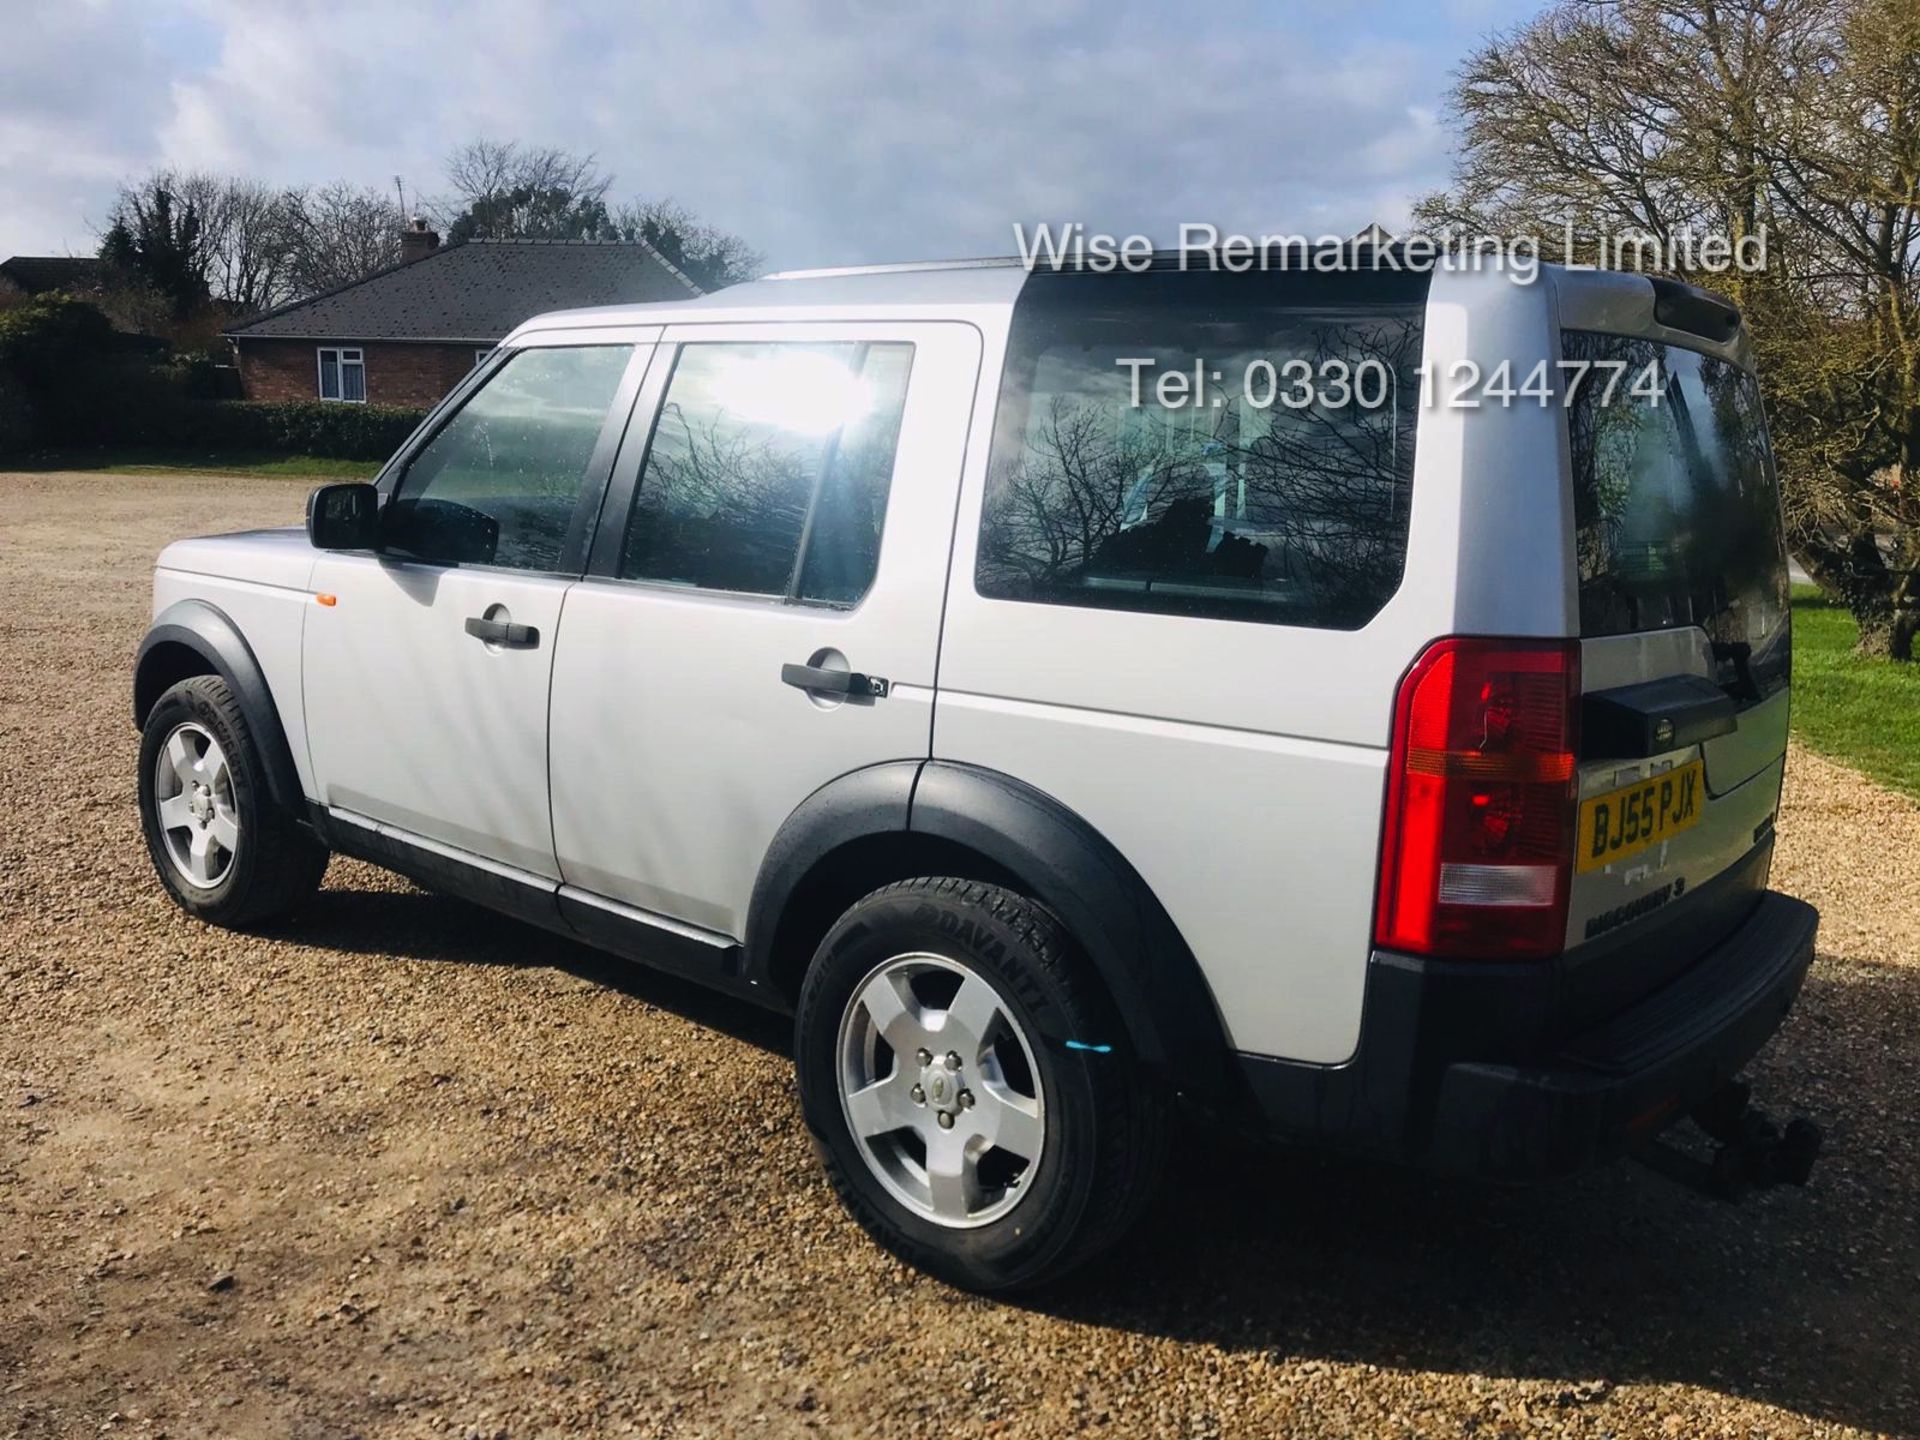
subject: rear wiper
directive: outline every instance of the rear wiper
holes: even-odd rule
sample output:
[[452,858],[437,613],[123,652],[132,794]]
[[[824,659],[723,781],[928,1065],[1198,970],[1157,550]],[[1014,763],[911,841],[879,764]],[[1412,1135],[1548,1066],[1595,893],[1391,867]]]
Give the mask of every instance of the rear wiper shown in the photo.
[[1711,653],[1717,664],[1731,661],[1736,676],[1732,683],[1722,683],[1720,689],[1736,700],[1757,704],[1763,697],[1753,677],[1751,668],[1752,646],[1747,642],[1731,642],[1713,641],[1711,645]]

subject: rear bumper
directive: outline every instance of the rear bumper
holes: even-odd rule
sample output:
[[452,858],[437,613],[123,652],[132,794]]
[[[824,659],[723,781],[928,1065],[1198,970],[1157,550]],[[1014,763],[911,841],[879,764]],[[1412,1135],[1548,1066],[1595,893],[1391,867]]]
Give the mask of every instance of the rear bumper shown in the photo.
[[[1241,1067],[1270,1130],[1437,1169],[1507,1179],[1532,1179],[1568,1174],[1616,1156],[1677,1118],[1739,1072],[1775,1032],[1795,1001],[1812,960],[1818,916],[1813,907],[1775,892],[1764,892],[1737,926],[1666,983],[1592,1023],[1569,1025],[1539,975],[1474,971],[1389,955],[1374,955],[1360,1052],[1344,1067],[1307,1067],[1243,1054]],[[1541,999],[1530,1027],[1527,1004],[1500,1006],[1486,988],[1504,983]]]

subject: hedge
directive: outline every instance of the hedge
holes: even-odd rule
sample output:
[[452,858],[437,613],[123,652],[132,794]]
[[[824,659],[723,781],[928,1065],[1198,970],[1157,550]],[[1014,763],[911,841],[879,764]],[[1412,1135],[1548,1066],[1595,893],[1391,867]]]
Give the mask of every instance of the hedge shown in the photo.
[[116,404],[78,407],[56,403],[30,407],[37,412],[15,416],[5,375],[0,375],[0,453],[44,448],[134,446],[187,450],[206,455],[271,452],[345,460],[378,461],[392,455],[423,418],[424,410],[315,401],[253,402],[187,398],[172,387],[158,388],[135,382],[122,386]]
[[203,454],[277,452],[347,460],[381,460],[393,453],[424,415],[423,410],[315,401],[255,402],[211,398],[222,380],[213,367],[190,356],[161,359],[152,340],[118,335],[97,308],[72,296],[41,295],[0,310],[0,452],[130,445],[190,449]]
[[110,440],[187,448],[204,452],[265,450],[338,459],[381,460],[392,454],[419,423],[425,412],[417,409],[314,401],[272,402],[220,401],[183,399],[114,425]]

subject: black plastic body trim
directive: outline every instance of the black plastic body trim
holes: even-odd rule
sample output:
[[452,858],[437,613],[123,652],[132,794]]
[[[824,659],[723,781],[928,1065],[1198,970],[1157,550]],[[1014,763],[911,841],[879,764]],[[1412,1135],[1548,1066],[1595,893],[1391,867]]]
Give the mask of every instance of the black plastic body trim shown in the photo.
[[570,932],[588,944],[645,965],[778,1009],[773,998],[744,979],[741,947],[736,944],[718,946],[644,921],[636,920],[562,890],[556,896],[558,911]]
[[1741,328],[1741,315],[1737,307],[1721,295],[1672,279],[1654,276],[1648,278],[1654,293],[1654,317],[1660,325],[1702,336],[1719,343],[1731,341]]
[[1219,1111],[1243,1114],[1248,1101],[1209,990],[1184,939],[1136,871],[1084,819],[1030,786],[995,771],[940,762],[901,760],[857,770],[823,786],[797,808],[773,839],[756,880],[743,944],[721,946],[589,901],[542,877],[513,875],[338,816],[313,805],[313,823],[332,848],[396,871],[421,884],[774,1009],[787,1010],[790,998],[777,982],[781,925],[821,867],[851,846],[921,836],[972,852],[991,873],[1011,878],[1054,912],[1083,946],[1109,988],[1136,1053],[1161,1070],[1190,1098]]
[[313,819],[331,849],[395,871],[431,890],[455,896],[562,934],[569,934],[555,901],[556,882],[545,882],[530,876],[525,881],[411,842],[400,836],[342,819],[316,805]]
[[585,574],[608,578],[619,577],[628,527],[642,469],[652,441],[656,420],[678,356],[679,343],[659,340],[650,347],[646,370],[638,377],[628,405],[628,413],[607,472],[607,482],[595,516],[593,533],[586,557]]
[[771,991],[780,958],[774,953],[782,920],[816,868],[835,852],[858,842],[907,832],[911,800],[923,761],[904,760],[868,766],[841,776],[816,790],[789,815],[770,843],[756,876],[745,931],[745,974]]
[[966,846],[1024,881],[1034,897],[1057,915],[1100,971],[1141,1058],[1163,1070],[1190,1097],[1217,1109],[1236,1106],[1242,1096],[1222,1022],[1196,958],[1151,889],[1115,847],[1081,816],[1042,792],[1010,776],[983,768],[936,760],[926,763],[912,797],[910,830]]
[[1771,840],[1693,895],[1686,910],[1541,963],[1436,961],[1379,951],[1370,960],[1359,1048],[1342,1066],[1316,1066],[1245,1054],[1239,1066],[1258,1104],[1259,1126],[1267,1131],[1406,1163],[1520,1179],[1566,1173],[1617,1153],[1633,1138],[1624,1127],[1649,1107],[1672,1099],[1661,1120],[1673,1119],[1752,1056],[1781,1021],[1811,961],[1815,911],[1765,888]]
[[135,727],[142,727],[152,707],[166,687],[160,680],[172,670],[163,658],[164,647],[180,645],[195,653],[235,694],[265,762],[268,791],[275,803],[305,817],[305,798],[285,731],[263,670],[237,625],[219,608],[204,600],[189,598],[175,602],[157,617],[142,642],[136,658],[133,694]]
[[1587,692],[1582,699],[1580,740],[1582,760],[1637,759],[1662,754],[1730,734],[1738,728],[1738,706],[1735,700],[1707,677],[1692,675],[1678,675],[1631,685]]
[[778,1009],[777,1000],[749,984],[742,973],[739,946],[716,946],[562,891],[558,882],[531,875],[524,878],[417,843],[391,831],[345,820],[316,805],[311,808],[311,822],[332,849],[400,873],[433,891],[466,900],[602,951]]
[[797,957],[778,955],[781,921],[814,876],[849,847],[897,836],[904,845],[923,838],[976,856],[988,873],[1015,882],[1057,915],[1085,950],[1107,985],[1137,1053],[1168,1076],[1187,1096],[1215,1110],[1241,1112],[1247,1101],[1212,995],[1189,948],[1148,886],[1113,846],[1079,815],[1018,779],[986,769],[934,760],[890,762],[853,772],[819,789],[794,811],[770,845],[755,885],[746,930],[746,975],[760,988],[773,990],[782,964]]
[[1541,1060],[1503,1063],[1466,1062],[1452,1065],[1442,1077],[1426,1159],[1430,1167],[1504,1179],[1543,1178],[1567,1174],[1618,1156],[1694,1108],[1734,1078],[1770,1039],[1791,1009],[1813,960],[1818,914],[1810,905],[1770,892],[1741,931],[1671,985]]

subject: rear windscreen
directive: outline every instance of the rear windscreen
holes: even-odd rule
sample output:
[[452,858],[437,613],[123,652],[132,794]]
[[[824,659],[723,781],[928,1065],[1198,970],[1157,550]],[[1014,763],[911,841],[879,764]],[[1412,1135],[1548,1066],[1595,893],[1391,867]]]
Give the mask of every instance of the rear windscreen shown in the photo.
[[1698,625],[1711,641],[1720,683],[1737,696],[1758,700],[1786,683],[1788,668],[1788,581],[1778,489],[1757,388],[1751,375],[1726,360],[1644,338],[1569,331],[1563,337],[1564,356],[1571,366],[1590,365],[1569,408],[1582,636],[1599,637]]

